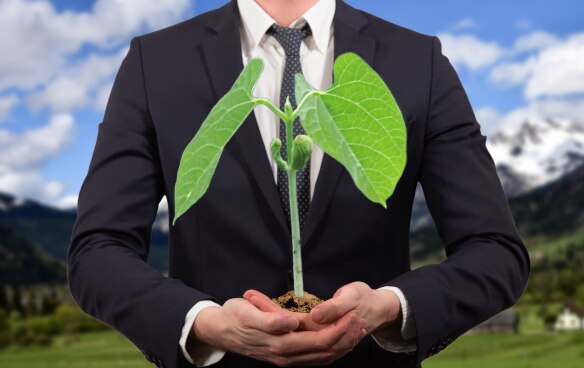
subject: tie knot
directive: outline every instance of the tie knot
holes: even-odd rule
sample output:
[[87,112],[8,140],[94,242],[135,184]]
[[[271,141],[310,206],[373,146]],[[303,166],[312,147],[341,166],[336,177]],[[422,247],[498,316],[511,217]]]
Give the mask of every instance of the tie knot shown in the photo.
[[267,33],[273,36],[281,45],[284,49],[286,55],[298,55],[299,53],[301,43],[304,38],[310,36],[312,33],[310,27],[307,23],[304,27],[300,28],[293,28],[283,27],[273,24],[270,28]]

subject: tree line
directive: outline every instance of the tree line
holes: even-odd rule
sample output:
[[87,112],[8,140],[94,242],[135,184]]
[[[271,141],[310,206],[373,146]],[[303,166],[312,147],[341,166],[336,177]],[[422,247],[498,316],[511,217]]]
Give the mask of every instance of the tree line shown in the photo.
[[47,346],[51,345],[54,336],[61,334],[70,334],[75,335],[82,332],[110,329],[109,327],[89,316],[79,309],[71,297],[66,286],[60,285],[0,285],[0,349],[13,344],[23,346],[34,345]]

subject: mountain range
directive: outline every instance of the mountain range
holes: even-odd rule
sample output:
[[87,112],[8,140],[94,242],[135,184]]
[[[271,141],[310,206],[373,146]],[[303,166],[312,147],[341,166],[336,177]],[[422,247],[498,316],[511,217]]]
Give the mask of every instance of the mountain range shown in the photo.
[[[505,127],[487,138],[487,148],[495,163],[499,177],[508,198],[511,199],[543,187],[568,175],[584,164],[584,123],[560,119],[534,119]],[[421,186],[418,186],[413,206],[411,229],[415,231],[434,224],[427,208]]]
[[506,127],[487,139],[487,147],[497,166],[499,176],[508,197],[514,197],[557,180],[573,171],[584,163],[584,123],[560,119],[553,119],[549,118],[541,120],[535,119]]
[[[72,230],[76,216],[76,209],[61,209],[49,206],[33,200],[17,198],[9,194],[0,192],[0,227],[5,232],[10,231],[11,236],[5,239],[13,239],[16,235],[20,241],[35,249],[35,254],[39,254],[48,259],[59,261],[63,264],[66,258]],[[166,272],[168,268],[167,249],[167,232],[161,231],[158,226],[152,230],[151,239],[151,244],[148,263],[161,272]],[[0,247],[0,255],[2,250]]]
[[32,284],[41,282],[44,283],[61,283],[65,281],[66,277],[66,270],[64,262],[57,260],[50,256],[15,232],[3,226],[0,226],[0,285],[7,284]]
[[[510,199],[509,204],[518,230],[522,238],[528,245],[534,241],[559,239],[564,236],[584,230],[584,164],[562,177],[535,189]],[[445,257],[444,250],[433,222],[427,226],[419,228],[411,233],[410,242],[412,258],[415,262],[429,263],[439,261]]]

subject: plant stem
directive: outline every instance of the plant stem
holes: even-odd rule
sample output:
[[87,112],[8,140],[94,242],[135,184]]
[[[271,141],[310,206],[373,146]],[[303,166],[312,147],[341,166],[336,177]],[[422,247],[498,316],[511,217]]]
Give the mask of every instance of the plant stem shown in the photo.
[[263,98],[255,98],[253,101],[255,105],[259,105],[259,104],[263,105],[267,107],[276,115],[283,121],[286,122],[288,118],[288,116],[271,102],[269,99]]
[[300,115],[299,114],[300,110],[302,109],[304,105],[308,100],[308,98],[314,95],[322,95],[322,92],[320,91],[314,90],[304,95],[304,96],[297,106],[293,113],[295,117]]
[[[292,242],[293,279],[294,281],[294,292],[297,297],[302,297],[304,292],[300,236],[300,231],[297,200],[297,195],[296,170],[288,170],[288,186],[291,228]],[[293,134],[293,123],[295,119],[294,115],[291,115],[286,122],[286,144],[288,161],[292,156]]]
[[[289,168],[287,171],[290,215],[292,243],[292,260],[294,287],[294,292],[297,297],[302,297],[304,293],[302,263],[299,221],[297,199],[297,189],[296,176],[297,170]],[[254,98],[254,105],[262,104],[266,106],[284,122],[286,133],[286,148],[288,161],[292,158],[293,134],[293,125],[294,121],[298,115],[298,110],[293,111],[288,101],[286,111],[282,111],[269,100],[265,98]],[[306,99],[305,97],[301,102],[302,105]]]

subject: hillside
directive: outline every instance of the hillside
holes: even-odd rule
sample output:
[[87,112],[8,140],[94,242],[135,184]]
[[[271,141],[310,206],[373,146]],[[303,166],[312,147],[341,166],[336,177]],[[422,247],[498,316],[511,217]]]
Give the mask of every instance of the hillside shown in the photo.
[[510,203],[519,232],[525,237],[531,238],[536,237],[554,237],[569,233],[584,226],[584,165],[577,170],[561,180],[552,183],[523,196],[513,199]]
[[[0,192],[0,226],[10,229],[33,245],[41,249],[49,255],[58,260],[65,260],[76,215],[76,210],[65,210],[44,205],[35,201],[20,199],[8,194]],[[167,234],[155,227],[152,233],[150,254],[148,263],[163,273],[168,270],[167,241]]]
[[527,193],[537,187],[546,185],[564,177],[584,163],[584,125],[580,122],[548,118],[539,120],[534,119],[517,124],[507,126],[487,139],[487,146],[497,166],[500,178],[508,196],[513,197]]
[[[566,176],[560,179],[522,195],[511,199],[509,203],[519,232],[528,245],[539,243],[552,243],[579,231],[584,228],[584,164]],[[410,237],[411,241],[412,257],[415,263],[428,263],[437,261],[444,258],[443,248],[434,225],[432,224],[413,231]]]
[[49,256],[10,229],[0,226],[0,284],[24,284],[47,283],[63,283],[66,279],[66,271],[64,263]]
[[49,255],[57,259],[65,260],[66,254],[66,248],[70,238],[71,232],[75,219],[75,211],[71,210],[63,210],[47,206],[31,200],[23,200],[7,194],[0,193],[0,225],[10,229],[23,237],[32,244],[42,249]]

